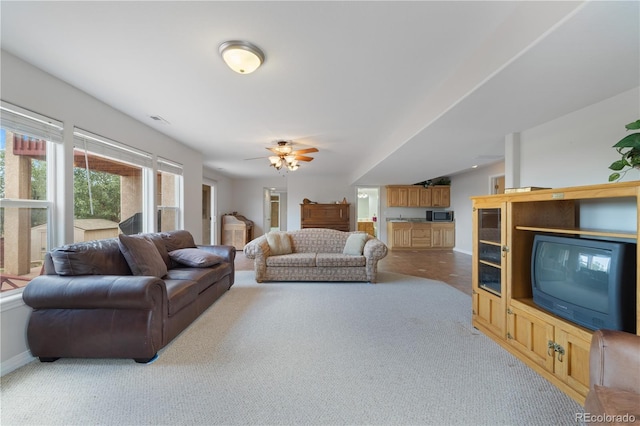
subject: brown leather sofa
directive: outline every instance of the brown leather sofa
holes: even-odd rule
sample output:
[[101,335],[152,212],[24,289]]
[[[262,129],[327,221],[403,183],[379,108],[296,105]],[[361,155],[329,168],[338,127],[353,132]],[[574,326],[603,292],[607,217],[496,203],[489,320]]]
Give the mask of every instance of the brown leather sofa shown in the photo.
[[160,349],[164,347],[233,285],[235,273],[234,267],[235,249],[230,246],[196,246],[190,232],[182,230],[162,233],[144,234],[78,243],[57,248],[46,254],[43,274],[33,279],[24,290],[23,299],[27,305],[33,308],[27,328],[27,338],[31,353],[45,363],[63,357],[90,358],[132,358],[137,362],[148,362],[154,359]]
[[590,425],[619,425],[640,424],[640,336],[626,332],[607,330],[597,330],[593,335],[590,350],[590,389],[586,399],[584,409],[586,423]]

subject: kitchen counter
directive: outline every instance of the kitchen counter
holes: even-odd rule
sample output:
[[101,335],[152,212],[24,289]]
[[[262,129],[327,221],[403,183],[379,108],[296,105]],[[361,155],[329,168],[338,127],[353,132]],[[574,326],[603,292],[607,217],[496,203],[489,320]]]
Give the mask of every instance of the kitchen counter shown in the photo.
[[423,218],[387,218],[386,220],[387,222],[398,223],[404,223],[408,222],[415,223],[430,223],[432,222],[428,222]]

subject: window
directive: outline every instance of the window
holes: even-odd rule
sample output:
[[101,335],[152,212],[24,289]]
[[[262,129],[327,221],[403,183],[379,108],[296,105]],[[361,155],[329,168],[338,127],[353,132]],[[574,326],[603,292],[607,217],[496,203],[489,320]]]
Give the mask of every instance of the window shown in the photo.
[[158,158],[157,163],[157,195],[156,204],[158,209],[157,213],[158,217],[158,231],[168,231],[182,229],[181,205],[182,207],[182,187],[183,183],[182,178],[182,165],[170,161],[162,158]]
[[131,234],[153,231],[153,224],[148,220],[147,213],[153,210],[148,207],[146,194],[150,194],[149,185],[152,163],[151,155],[111,140],[76,128],[74,132],[74,242],[116,237],[120,233]]
[[45,253],[53,240],[52,214],[54,179],[50,165],[55,152],[53,143],[62,143],[62,123],[3,102],[0,108],[0,252],[1,292],[17,291],[23,287],[34,277],[40,274]]

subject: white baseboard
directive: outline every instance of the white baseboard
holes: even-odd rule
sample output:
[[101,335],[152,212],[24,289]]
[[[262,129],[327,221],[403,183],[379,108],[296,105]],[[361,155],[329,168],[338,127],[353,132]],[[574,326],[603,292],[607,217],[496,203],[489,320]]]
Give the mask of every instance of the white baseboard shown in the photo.
[[453,252],[454,251],[461,253],[466,254],[471,256],[472,254],[472,253],[465,250],[461,250],[456,248],[453,248]]
[[0,367],[0,376],[3,376],[14,371],[19,368],[37,359],[32,356],[28,350],[5,361],[3,361]]

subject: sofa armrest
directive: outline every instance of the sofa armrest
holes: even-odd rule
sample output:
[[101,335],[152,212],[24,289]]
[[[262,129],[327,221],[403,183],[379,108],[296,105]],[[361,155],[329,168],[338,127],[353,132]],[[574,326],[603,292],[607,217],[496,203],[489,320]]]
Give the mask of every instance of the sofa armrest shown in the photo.
[[235,247],[226,245],[197,245],[197,248],[208,252],[215,255],[222,257],[227,262],[233,264],[235,259],[236,253]]
[[383,258],[387,255],[388,249],[384,243],[378,239],[374,238],[371,238],[366,241],[363,251],[363,254],[367,260],[367,262],[373,261],[377,261]]
[[594,385],[609,387],[631,392],[640,393],[640,382],[638,374],[640,370],[640,336],[633,334],[619,331],[607,330],[597,330],[593,335],[590,350],[590,388],[594,389]]
[[25,303],[35,309],[97,309],[101,308],[122,309],[151,309],[161,307],[167,303],[167,294],[164,281],[159,278],[148,276],[122,276],[100,275],[64,276],[42,275],[31,280],[25,288],[22,296]]
[[263,235],[253,240],[246,244],[243,251],[246,257],[250,259],[264,259],[269,256],[270,250],[269,245],[267,241],[266,236]]

